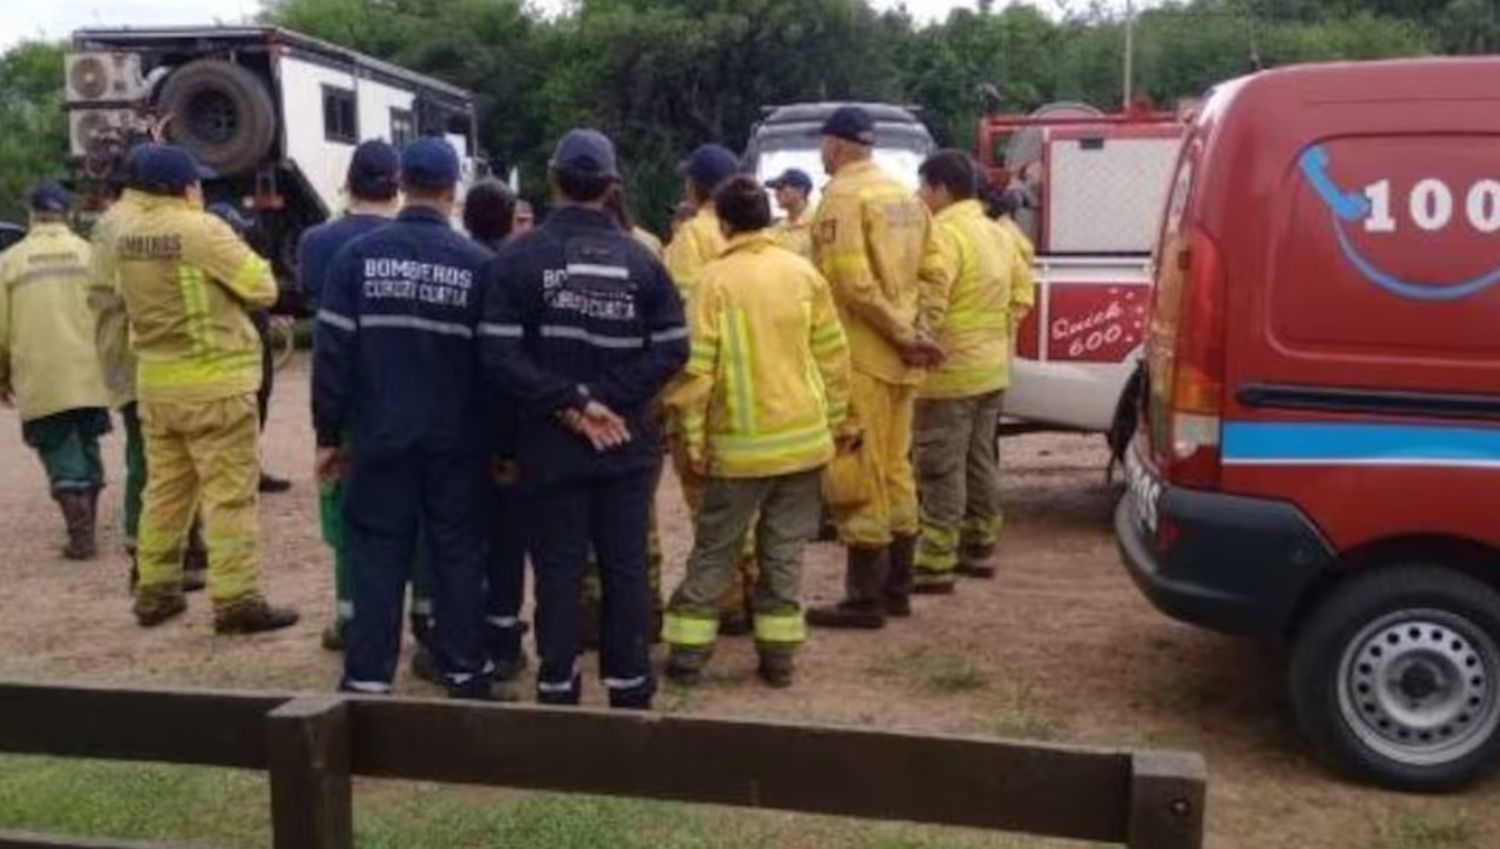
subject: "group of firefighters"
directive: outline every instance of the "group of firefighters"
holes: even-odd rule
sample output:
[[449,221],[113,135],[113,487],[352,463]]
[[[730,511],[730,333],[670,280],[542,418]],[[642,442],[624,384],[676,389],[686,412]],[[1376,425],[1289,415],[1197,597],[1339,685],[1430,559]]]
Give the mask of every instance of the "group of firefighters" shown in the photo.
[[[336,612],[323,644],[345,651],[342,690],[387,694],[396,676],[404,608],[419,646],[413,670],[461,698],[499,698],[525,665],[522,616],[525,563],[534,574],[538,700],[559,705],[580,701],[584,646],[596,642],[610,705],[649,709],[656,687],[649,650],[659,638],[669,645],[666,675],[686,685],[699,680],[720,634],[753,633],[763,681],[788,686],[807,625],[874,630],[911,612],[911,593],[953,593],[957,576],[991,577],[1001,520],[996,434],[1015,331],[1034,301],[1029,242],[997,202],[985,207],[977,164],[963,151],[937,151],[922,164],[916,197],[874,162],[875,124],[862,108],[840,107],[820,130],[827,183],[814,213],[811,176],[794,168],[762,187],[722,145],[703,145],[683,161],[684,204],[667,247],[631,222],[614,144],[592,129],[568,132],[549,161],[550,214],[536,227],[505,185],[485,181],[459,199],[460,161],[442,139],[360,144],[348,169],[346,214],[305,233],[299,247],[299,283],[316,310],[312,403],[324,534],[335,551]],[[259,594],[258,439],[263,346],[250,315],[276,301],[273,274],[232,225],[236,216],[203,209],[202,171],[185,150],[148,143],[130,153],[125,189],[84,242],[68,230],[69,195],[53,183],[33,191],[30,235],[0,258],[0,394],[19,409],[25,441],[39,453],[69,530],[66,557],[92,557],[94,516],[104,477],[98,442],[112,405],[125,411],[130,490],[145,478],[138,534],[131,530],[135,616],[142,626],[157,626],[185,611],[191,529],[200,522],[217,632],[244,633],[287,627],[298,618]],[[679,479],[696,531],[684,578],[662,608],[654,504],[665,455]],[[801,559],[828,511],[848,552],[845,599],[804,610]],[[787,217],[773,222],[769,188]],[[467,237],[449,224],[461,207]]]

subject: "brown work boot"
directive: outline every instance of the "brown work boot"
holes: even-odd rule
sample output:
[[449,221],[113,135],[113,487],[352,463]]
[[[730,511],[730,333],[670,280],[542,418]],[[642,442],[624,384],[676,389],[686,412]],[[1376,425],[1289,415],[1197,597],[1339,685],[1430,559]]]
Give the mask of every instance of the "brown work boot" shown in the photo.
[[220,635],[249,634],[279,630],[296,624],[299,619],[298,613],[290,608],[272,607],[260,594],[252,594],[236,601],[216,605],[214,620],[214,631]]
[[78,561],[93,559],[97,553],[96,539],[93,515],[91,508],[91,493],[87,491],[70,491],[57,492],[55,499],[59,505],[65,521],[68,541],[61,553],[65,558]]
[[179,587],[173,586],[160,586],[156,587],[137,587],[133,611],[139,626],[147,628],[158,626],[187,611],[187,602]]
[[836,604],[815,606],[806,612],[806,622],[816,627],[854,629],[879,629],[885,626],[885,592],[889,567],[887,547],[849,547],[846,576],[846,599]]
[[904,617],[910,615],[910,597],[914,588],[914,576],[913,567],[918,539],[918,535],[894,535],[890,547],[890,568],[885,585],[884,592],[887,615]]

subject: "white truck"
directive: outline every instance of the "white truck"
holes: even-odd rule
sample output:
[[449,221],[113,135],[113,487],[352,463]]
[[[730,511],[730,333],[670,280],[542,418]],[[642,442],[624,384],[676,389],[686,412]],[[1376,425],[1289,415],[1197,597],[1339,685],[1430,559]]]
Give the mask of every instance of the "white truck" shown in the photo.
[[418,136],[440,136],[451,142],[462,160],[466,182],[484,167],[477,144],[474,98],[468,91],[341,47],[280,28],[256,26],[126,29],[88,29],[75,32],[65,65],[71,161],[81,185],[98,187],[118,177],[125,152],[137,141],[158,137],[186,147],[219,175],[205,187],[210,200],[235,203],[256,221],[256,247],[272,260],[280,277],[290,280],[300,231],[338,213],[344,205],[341,186],[355,145],[378,137],[399,146]]
[[1052,428],[1105,433],[1118,460],[1135,429],[1140,361],[1151,283],[1151,255],[1185,126],[1176,115],[1137,109],[1109,116],[1087,106],[1060,103],[1026,115],[989,115],[980,122],[977,151],[992,190],[1009,190],[1029,200],[1016,218],[1036,243],[1037,304],[1018,332],[1012,384],[1005,398],[1009,429]]

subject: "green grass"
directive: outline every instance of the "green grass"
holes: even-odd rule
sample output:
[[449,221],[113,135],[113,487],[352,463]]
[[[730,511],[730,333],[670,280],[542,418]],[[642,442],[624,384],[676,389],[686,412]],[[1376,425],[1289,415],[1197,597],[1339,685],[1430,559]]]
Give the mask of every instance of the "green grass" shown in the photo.
[[[459,849],[500,846],[517,849],[817,849],[1039,849],[1043,844],[1022,838],[969,831],[647,801],[457,787],[418,783],[361,781],[356,788],[356,845],[362,849]],[[231,770],[0,756],[0,828],[85,837],[176,842],[227,849],[251,849],[270,845],[268,788],[263,774]]]
[[980,730],[998,737],[1047,741],[1059,740],[1067,733],[1067,723],[1065,717],[1041,703],[1032,684],[1024,682],[1016,682],[1006,686],[996,707]]
[[874,677],[904,679],[909,688],[916,691],[942,695],[966,693],[984,689],[989,685],[988,674],[967,655],[920,647],[896,654],[888,655],[875,660],[867,667],[866,673]]
[[1473,845],[1474,829],[1466,815],[1459,813],[1443,815],[1406,814],[1398,817],[1380,829],[1375,849],[1465,849]]

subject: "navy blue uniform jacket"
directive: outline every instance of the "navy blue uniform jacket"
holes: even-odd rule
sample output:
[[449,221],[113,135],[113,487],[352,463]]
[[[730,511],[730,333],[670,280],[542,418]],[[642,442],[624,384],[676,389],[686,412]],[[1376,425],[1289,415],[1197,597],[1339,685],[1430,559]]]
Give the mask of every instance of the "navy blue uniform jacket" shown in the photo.
[[351,214],[310,228],[303,233],[298,244],[296,273],[299,286],[309,305],[314,308],[321,304],[328,270],[337,252],[353,239],[390,224],[391,220],[380,216],[361,214]]
[[329,272],[318,318],[313,377],[313,415],[319,447],[336,447],[350,428],[356,453],[367,456],[395,454],[413,450],[441,453],[488,450],[485,399],[475,340],[481,313],[482,268],[492,252],[454,231],[439,212],[424,208],[408,208],[392,223],[355,240],[338,253]]
[[[566,206],[552,214],[541,227],[504,245],[485,271],[484,318],[479,330],[483,364],[496,388],[519,403],[516,453],[524,478],[532,483],[611,476],[647,470],[660,463],[661,445],[649,408],[666,384],[686,364],[689,348],[681,300],[667,270],[605,212]],[[625,446],[600,454],[584,439],[557,422],[558,412],[581,406],[586,397],[600,401],[625,419],[633,437]]]

